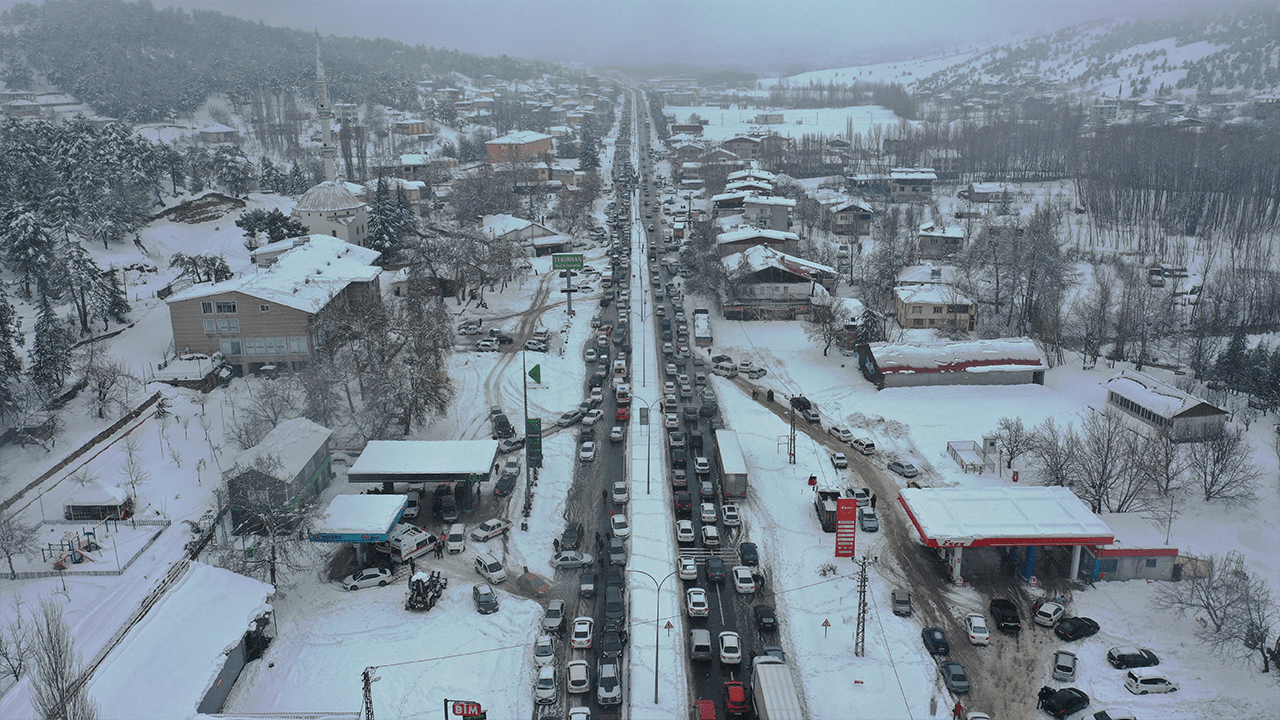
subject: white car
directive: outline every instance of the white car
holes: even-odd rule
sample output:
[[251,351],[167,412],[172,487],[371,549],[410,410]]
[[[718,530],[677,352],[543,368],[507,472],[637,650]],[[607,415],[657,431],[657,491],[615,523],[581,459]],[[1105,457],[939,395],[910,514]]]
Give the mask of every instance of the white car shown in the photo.
[[694,459],[694,469],[696,474],[710,474],[710,465],[709,460],[705,457],[699,456]]
[[546,352],[548,348],[547,343],[545,342],[534,339],[528,339],[524,346],[526,350],[537,352]]
[[1039,625],[1052,628],[1064,615],[1065,609],[1061,604],[1050,602],[1044,602],[1033,615],[1033,620]]
[[545,666],[540,668],[535,686],[535,703],[542,705],[552,704],[556,702],[558,687],[556,668],[553,666]]
[[677,391],[675,382],[670,381],[666,381],[664,384],[664,395],[675,395]]
[[742,651],[740,637],[737,632],[729,631],[724,631],[719,634],[719,651],[721,663],[728,664],[740,664],[742,659]]
[[590,689],[591,681],[589,666],[586,660],[574,660],[567,663],[566,667],[567,689],[568,693],[575,694],[587,693]]
[[679,429],[680,425],[680,420],[678,415],[674,413],[666,413],[664,417],[664,427],[669,430]]
[[842,452],[834,452],[829,455],[834,469],[848,469],[848,463],[846,455]]
[[592,441],[584,441],[581,446],[579,452],[579,457],[580,461],[587,462],[593,461],[595,457],[596,451],[595,443]]
[[733,504],[726,504],[721,507],[722,524],[727,527],[738,527],[741,523],[740,515],[738,508]]
[[361,570],[346,577],[342,581],[341,585],[351,591],[374,586],[386,586],[392,580],[392,572],[385,568],[374,567]]
[[702,542],[705,547],[718,547],[721,542],[718,528],[710,525],[705,525],[701,527]]
[[740,594],[752,594],[756,592],[756,583],[750,568],[745,566],[733,566],[732,573],[735,585],[735,590]]
[[591,720],[591,710],[587,707],[574,707],[569,710],[568,720]]
[[700,518],[703,523],[712,523],[716,522],[717,516],[715,505],[713,502],[703,502],[700,506]]
[[624,429],[620,426],[613,426],[610,433],[610,440],[613,442],[620,442],[624,436]]
[[833,426],[828,429],[828,434],[843,442],[848,443],[853,439],[853,434],[849,429],[837,426]]
[[591,647],[592,643],[594,622],[593,618],[583,616],[575,619],[572,627],[571,636],[571,647],[577,649],[586,649]]
[[626,516],[621,514],[616,514],[610,517],[611,531],[612,537],[622,538],[626,538],[630,536],[631,530]]
[[986,623],[985,617],[982,614],[973,613],[966,615],[965,626],[969,640],[974,645],[988,645],[990,640],[990,635]]
[[678,561],[678,570],[680,579],[685,580],[697,580],[699,573],[696,561],[693,557],[687,556],[679,556]]
[[598,663],[597,680],[597,702],[601,705],[619,705],[622,700],[622,692],[620,674],[617,659],[603,659]]
[[686,598],[687,612],[690,617],[707,617],[709,614],[709,607],[706,590],[698,587],[693,587],[686,590]]
[[513,525],[512,521],[502,518],[495,518],[483,522],[471,531],[470,536],[473,540],[483,542],[508,532]]
[[693,543],[695,540],[695,534],[692,521],[688,520],[678,520],[676,524],[677,541],[680,543]]
[[587,412],[582,419],[582,424],[588,426],[594,425],[604,415],[603,410],[596,408]]
[[555,650],[553,638],[549,635],[541,635],[536,639],[534,649],[534,662],[539,667],[543,667],[554,663],[555,659]]
[[614,483],[612,490],[612,499],[615,504],[626,504],[629,500],[629,484],[625,481],[618,481]]

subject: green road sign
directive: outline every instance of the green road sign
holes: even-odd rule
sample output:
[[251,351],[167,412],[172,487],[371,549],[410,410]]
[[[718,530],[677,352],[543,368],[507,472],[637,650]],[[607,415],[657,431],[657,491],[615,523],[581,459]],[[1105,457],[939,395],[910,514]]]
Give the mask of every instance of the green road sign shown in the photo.
[[580,253],[557,253],[552,255],[552,269],[556,270],[573,269],[582,269],[584,265],[584,256]]

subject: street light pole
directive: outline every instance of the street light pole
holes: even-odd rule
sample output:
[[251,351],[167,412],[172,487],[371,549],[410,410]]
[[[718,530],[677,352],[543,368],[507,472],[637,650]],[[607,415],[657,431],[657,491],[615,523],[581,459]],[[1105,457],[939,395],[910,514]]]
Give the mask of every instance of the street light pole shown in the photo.
[[647,572],[631,568],[631,572],[639,573],[650,579],[655,585],[655,643],[654,682],[654,704],[659,704],[659,671],[660,627],[660,591],[663,584],[678,572],[673,571],[659,581]]
[[659,405],[662,401],[660,399],[648,404],[649,410],[649,421],[647,427],[646,452],[646,495],[651,494],[651,465],[652,443],[652,427],[654,424],[655,416],[654,407]]

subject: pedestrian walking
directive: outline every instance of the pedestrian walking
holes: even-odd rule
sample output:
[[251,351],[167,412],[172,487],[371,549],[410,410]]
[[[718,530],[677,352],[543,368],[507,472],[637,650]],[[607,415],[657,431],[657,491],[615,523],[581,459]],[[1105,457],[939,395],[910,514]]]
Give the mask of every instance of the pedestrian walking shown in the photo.
[[1052,697],[1056,690],[1049,686],[1042,686],[1038,694],[1038,701],[1037,708],[1043,708],[1044,704]]
[[953,709],[953,720],[962,720],[964,711],[964,708],[960,701],[957,701]]
[[559,539],[553,539],[553,548],[556,553],[559,553],[561,549],[561,545]]
[[873,511],[875,510],[877,501],[877,496],[873,492],[870,499],[870,505]]
[[410,558],[411,576],[416,573],[416,564],[414,558]]
[[607,501],[608,497],[608,490],[606,489],[602,489],[602,501]]
[[753,400],[758,400],[758,396],[759,394],[757,390],[753,390],[752,392],[752,396]]

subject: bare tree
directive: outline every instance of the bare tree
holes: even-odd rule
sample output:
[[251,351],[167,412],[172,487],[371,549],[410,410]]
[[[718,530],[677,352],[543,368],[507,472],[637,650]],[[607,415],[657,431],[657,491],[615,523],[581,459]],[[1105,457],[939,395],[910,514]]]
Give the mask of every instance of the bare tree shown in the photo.
[[5,557],[8,563],[12,580],[16,578],[16,571],[13,560],[15,556],[30,554],[38,550],[40,545],[39,541],[38,526],[34,524],[23,522],[12,508],[0,510],[0,551]]
[[1032,441],[1029,452],[1043,484],[1058,486],[1069,486],[1075,478],[1079,459],[1079,439],[1072,427],[1059,428],[1051,417],[1047,417],[1031,434]]
[[830,347],[847,333],[846,326],[851,322],[851,313],[846,305],[835,298],[828,298],[828,302],[815,302],[811,304],[810,310],[802,324],[805,335],[810,341],[823,346],[823,357],[827,356]]
[[1256,651],[1262,654],[1264,672],[1269,672],[1268,641],[1274,631],[1277,618],[1277,609],[1268,584],[1262,576],[1248,570],[1240,554],[1232,551],[1224,558],[1210,556],[1207,571],[1177,582],[1160,584],[1150,604],[1155,609],[1172,611],[1182,616],[1191,612],[1202,625],[1196,634],[1199,641],[1220,657],[1244,660]]
[[1219,434],[1207,440],[1191,444],[1189,448],[1189,471],[1192,478],[1199,486],[1205,501],[1220,500],[1228,504],[1246,503],[1255,499],[1257,486],[1262,474],[1262,469],[1251,461],[1253,449],[1240,428],[1227,427]]
[[292,477],[287,477],[279,458],[273,455],[261,455],[246,466],[235,466],[227,475],[226,501],[230,509],[235,536],[212,546],[211,551],[215,564],[235,572],[258,578],[278,587],[284,571],[298,571],[313,567],[317,554],[315,547],[306,537],[315,516],[315,504],[309,488],[296,486]]
[[25,675],[34,652],[33,644],[34,640],[32,630],[28,625],[27,619],[28,615],[23,606],[21,594],[13,593],[7,620],[0,629],[0,678],[9,677],[15,682]]
[[82,671],[81,658],[74,648],[74,640],[62,613],[62,608],[55,599],[47,598],[41,600],[39,612],[35,616],[33,652],[35,672],[31,682],[31,702],[42,719],[49,720],[98,720],[98,707],[88,695],[86,684],[79,681]]
[[1111,494],[1123,478],[1126,468],[1126,456],[1129,451],[1131,431],[1118,411],[1108,408],[1100,412],[1091,413],[1083,423],[1078,464],[1078,473],[1072,485],[1073,491],[1097,513],[1111,510]]
[[1011,469],[1016,458],[1031,450],[1035,442],[1033,434],[1026,429],[1020,417],[1015,418],[1001,417],[998,422],[998,427],[994,434],[1003,454],[1008,458],[1006,468]]
[[133,497],[137,500],[137,486],[150,480],[151,474],[140,456],[140,442],[135,434],[126,435],[124,446],[125,450],[125,460],[117,471],[130,484]]

